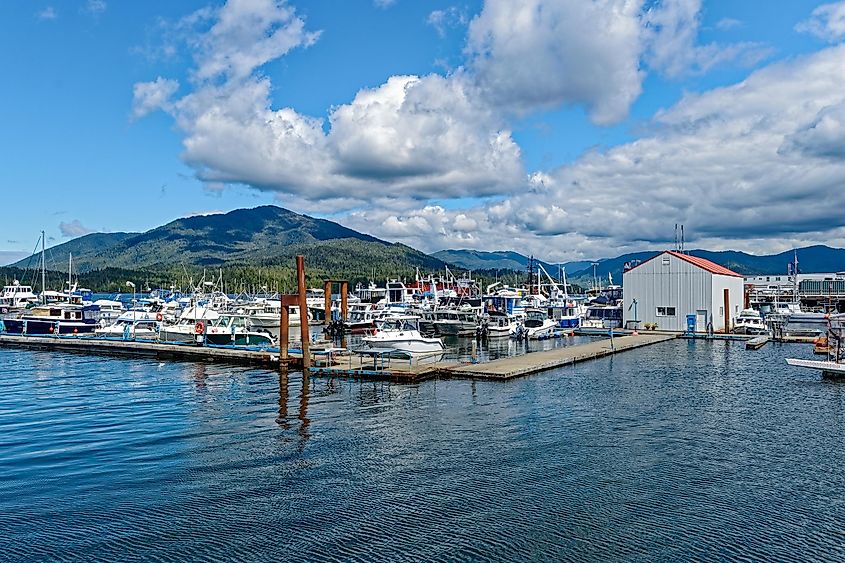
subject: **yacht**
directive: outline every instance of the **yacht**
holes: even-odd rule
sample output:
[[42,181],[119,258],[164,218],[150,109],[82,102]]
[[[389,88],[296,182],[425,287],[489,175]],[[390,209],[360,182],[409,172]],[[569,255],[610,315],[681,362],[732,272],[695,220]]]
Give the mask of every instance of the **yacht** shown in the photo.
[[768,330],[759,311],[752,309],[743,309],[739,314],[735,320],[734,325],[733,332],[737,334],[745,334],[752,335],[767,334]]
[[121,338],[124,340],[154,340],[158,339],[160,326],[160,322],[153,319],[142,318],[134,319],[130,316],[123,315],[111,325],[102,328],[98,328],[94,331],[96,336],[106,338]]
[[217,319],[211,320],[205,328],[206,344],[219,345],[250,346],[269,346],[273,344],[273,338],[271,334],[265,331],[258,331],[253,329],[248,319],[242,315],[238,315],[222,313]]
[[532,308],[525,309],[525,317],[523,321],[515,326],[511,335],[517,338],[538,339],[548,338],[553,336],[558,326],[556,321],[549,319],[544,309]]
[[348,319],[345,323],[346,329],[354,332],[371,330],[375,328],[376,320],[380,317],[381,313],[373,304],[369,303],[352,304],[348,313]]
[[169,326],[163,326],[160,331],[159,336],[161,342],[200,344],[204,341],[206,328],[208,326],[219,319],[220,313],[212,309],[198,306],[188,308],[184,311],[176,324]]
[[118,320],[125,310],[123,303],[119,301],[103,299],[101,299],[94,302],[93,304],[100,307],[100,318],[107,324],[111,324]]
[[[268,299],[261,302],[243,307],[242,311],[247,317],[253,327],[259,329],[274,329],[278,330],[281,320],[281,301],[277,299],[273,300]],[[289,306],[288,326],[300,326],[301,322],[300,312],[298,306]],[[309,324],[313,319],[309,309],[308,317]]]
[[412,355],[429,353],[444,352],[444,346],[440,338],[430,338],[422,336],[419,331],[418,317],[410,316],[397,316],[379,320],[374,335],[362,337],[362,341],[370,348],[385,348],[407,353]]
[[37,335],[74,334],[92,334],[99,325],[99,307],[92,305],[85,306],[62,304],[36,306],[30,309],[19,318],[3,320],[7,334]]
[[5,313],[11,313],[15,310],[23,310],[29,305],[38,303],[38,296],[32,291],[32,287],[27,285],[21,285],[18,280],[14,280],[13,284],[5,286],[0,295],[0,312]]
[[588,328],[601,328],[605,329],[614,328],[618,328],[622,326],[623,312],[621,306],[608,304],[594,304],[587,307],[585,315],[581,326]]
[[460,335],[475,334],[477,323],[477,317],[474,311],[470,310],[455,310],[446,309],[436,312],[436,318],[432,324],[436,333],[440,335]]
[[515,321],[508,315],[502,312],[493,310],[482,314],[478,325],[476,329],[476,336],[480,338],[483,337],[491,338],[508,337],[515,327]]

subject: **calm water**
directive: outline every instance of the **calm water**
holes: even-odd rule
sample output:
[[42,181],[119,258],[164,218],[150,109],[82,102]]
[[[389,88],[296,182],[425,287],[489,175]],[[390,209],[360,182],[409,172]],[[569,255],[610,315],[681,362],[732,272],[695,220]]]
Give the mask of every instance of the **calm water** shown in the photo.
[[671,342],[511,382],[432,381],[412,386],[324,379],[213,365],[96,358],[67,354],[0,350],[0,558],[7,560],[167,559],[216,560],[593,560],[843,560],[845,553],[845,385],[820,380],[814,373],[783,365],[786,355],[810,356],[806,347],[770,345],[754,353],[724,342]]

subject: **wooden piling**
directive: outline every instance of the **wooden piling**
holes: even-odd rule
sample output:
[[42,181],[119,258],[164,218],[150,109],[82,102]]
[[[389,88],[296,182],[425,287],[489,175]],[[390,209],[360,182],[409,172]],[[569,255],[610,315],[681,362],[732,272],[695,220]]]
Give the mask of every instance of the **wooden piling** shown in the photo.
[[289,311],[287,306],[282,300],[280,310],[280,333],[279,340],[280,356],[283,360],[288,358],[289,332]]
[[296,256],[297,277],[298,299],[301,323],[300,323],[302,346],[302,360],[304,369],[310,368],[310,338],[308,318],[308,310],[306,296],[306,288],[304,262],[304,257],[301,255]]
[[324,284],[324,313],[325,317],[324,322],[327,325],[332,322],[331,313],[331,300],[332,282],[327,280]]
[[348,291],[349,285],[348,281],[343,281],[340,286],[341,300],[341,320],[346,323],[348,316]]

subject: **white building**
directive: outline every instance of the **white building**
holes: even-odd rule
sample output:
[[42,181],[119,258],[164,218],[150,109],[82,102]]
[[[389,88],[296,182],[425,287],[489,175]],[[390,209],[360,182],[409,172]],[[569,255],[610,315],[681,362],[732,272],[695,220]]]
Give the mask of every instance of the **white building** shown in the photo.
[[706,332],[711,322],[713,331],[719,332],[731,329],[735,318],[744,306],[743,276],[709,260],[671,251],[665,251],[623,272],[623,281],[625,326],[632,326],[631,321],[639,321],[640,329],[647,323],[657,323],[658,329],[673,331],[687,331],[688,316],[694,317],[695,331]]

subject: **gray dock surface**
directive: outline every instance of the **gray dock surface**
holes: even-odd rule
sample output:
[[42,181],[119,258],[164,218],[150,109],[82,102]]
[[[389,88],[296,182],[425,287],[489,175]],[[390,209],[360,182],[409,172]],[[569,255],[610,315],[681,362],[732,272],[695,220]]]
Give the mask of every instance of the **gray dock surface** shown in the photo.
[[493,379],[510,379],[613,354],[674,339],[677,335],[657,334],[641,334],[615,337],[611,346],[610,338],[579,345],[569,346],[500,359],[485,363],[463,365],[452,367],[439,366],[439,375],[447,377],[459,377]]

